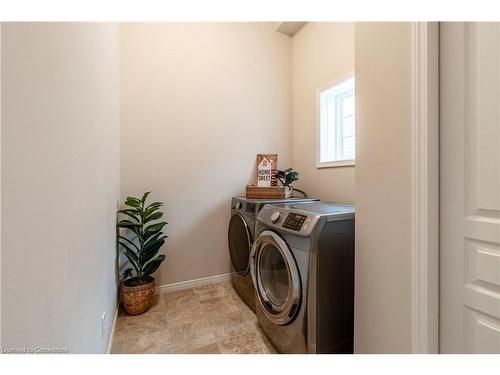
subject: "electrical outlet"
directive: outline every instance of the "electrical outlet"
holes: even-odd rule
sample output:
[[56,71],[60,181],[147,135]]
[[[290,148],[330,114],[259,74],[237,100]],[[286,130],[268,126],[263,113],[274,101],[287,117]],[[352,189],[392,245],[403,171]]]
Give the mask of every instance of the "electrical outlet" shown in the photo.
[[101,318],[101,340],[104,340],[106,336],[106,312],[104,311]]

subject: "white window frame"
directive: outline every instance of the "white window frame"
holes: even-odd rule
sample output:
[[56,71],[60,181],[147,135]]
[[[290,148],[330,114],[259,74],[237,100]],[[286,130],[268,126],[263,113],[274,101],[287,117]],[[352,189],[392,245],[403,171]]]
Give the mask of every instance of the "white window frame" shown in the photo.
[[316,90],[316,167],[319,168],[344,167],[347,166],[355,166],[355,159],[321,162],[320,156],[321,148],[320,150],[321,140],[321,104],[320,95],[322,92],[340,84],[350,79],[355,77],[354,71],[352,71],[335,80],[335,81]]

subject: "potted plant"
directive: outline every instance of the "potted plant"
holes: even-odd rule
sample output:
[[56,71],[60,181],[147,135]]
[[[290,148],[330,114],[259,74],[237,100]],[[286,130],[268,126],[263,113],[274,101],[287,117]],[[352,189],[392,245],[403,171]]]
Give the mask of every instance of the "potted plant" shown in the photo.
[[293,195],[293,191],[295,190],[304,195],[304,197],[307,197],[306,193],[301,190],[297,189],[292,186],[292,183],[298,180],[299,178],[299,172],[296,171],[291,168],[286,169],[282,171],[283,170],[278,170],[276,174],[276,178],[280,181],[284,188],[287,189],[286,195],[291,196]]
[[[146,206],[146,201],[150,192],[145,192],[141,199],[134,197],[127,197],[125,203],[128,207],[117,212],[129,217],[118,222],[118,242],[125,256],[134,268],[127,271],[128,277],[121,281],[120,290],[120,298],[127,312],[133,315],[141,314],[151,307],[155,288],[155,281],[152,275],[166,258],[163,254],[157,255],[167,236],[163,234],[162,229],[168,223],[156,221],[164,215],[159,210],[163,203],[158,201]],[[126,230],[132,238],[125,237],[119,229]]]
[[291,168],[289,168],[285,170],[278,170],[276,173],[276,178],[286,187],[291,186],[291,184],[299,179],[299,173]]

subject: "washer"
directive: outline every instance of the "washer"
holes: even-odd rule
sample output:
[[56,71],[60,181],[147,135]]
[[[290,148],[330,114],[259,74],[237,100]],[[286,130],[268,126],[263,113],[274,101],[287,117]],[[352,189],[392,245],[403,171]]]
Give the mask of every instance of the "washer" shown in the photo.
[[313,202],[308,204],[277,204],[264,206],[259,214],[256,229],[258,236],[252,248],[251,259],[251,273],[256,289],[257,301],[256,312],[259,324],[278,351],[282,353],[353,353],[354,293],[354,225],[355,210],[353,206],[336,204],[325,202]]
[[304,203],[318,201],[318,199],[308,198],[266,199],[247,199],[243,197],[233,197],[231,201],[231,217],[228,230],[228,238],[229,252],[232,266],[236,274],[231,280],[234,288],[251,309],[255,312],[256,301],[255,291],[250,273],[250,268],[249,261],[251,249],[255,235],[255,227],[257,215],[264,205],[288,202],[299,203]]

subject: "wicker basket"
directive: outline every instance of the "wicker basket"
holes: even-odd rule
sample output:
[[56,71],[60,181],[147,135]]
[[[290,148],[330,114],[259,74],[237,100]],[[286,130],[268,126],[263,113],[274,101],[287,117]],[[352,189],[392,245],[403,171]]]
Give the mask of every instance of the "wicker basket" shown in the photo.
[[134,315],[138,315],[143,313],[149,309],[152,306],[155,288],[155,281],[153,277],[151,282],[147,284],[136,286],[126,286],[122,281],[120,288],[120,299],[128,314]]
[[291,187],[258,187],[251,185],[246,185],[246,199],[286,199],[292,197],[292,193],[293,191]]

